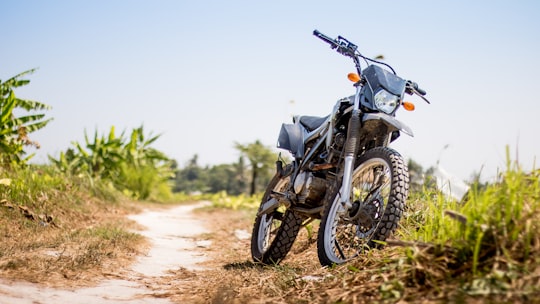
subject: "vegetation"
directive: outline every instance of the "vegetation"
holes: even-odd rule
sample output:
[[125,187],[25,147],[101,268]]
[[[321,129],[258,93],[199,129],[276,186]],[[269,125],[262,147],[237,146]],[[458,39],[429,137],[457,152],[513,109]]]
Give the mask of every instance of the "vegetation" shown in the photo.
[[[24,146],[33,146],[39,149],[39,143],[31,140],[28,135],[46,126],[53,118],[45,119],[45,114],[35,112],[43,110],[49,110],[50,106],[36,101],[21,99],[15,96],[14,89],[28,84],[31,81],[21,78],[34,72],[35,68],[19,74],[3,82],[0,79],[0,166],[14,166],[26,163],[32,156],[25,156]],[[23,111],[30,112],[29,115],[21,116],[16,116],[16,111]]]
[[[275,167],[273,165],[276,160],[276,156],[272,153],[268,147],[265,146],[258,140],[253,143],[245,145],[237,143],[235,145],[236,149],[240,151],[244,157],[248,159],[251,169],[251,179],[249,195],[255,195],[257,191],[257,182],[261,179],[265,180],[264,185],[266,185],[272,176],[268,173]],[[264,191],[265,188],[263,188],[259,191]]]
[[[160,136],[146,136],[142,126],[132,130],[130,136],[126,139],[123,132],[116,137],[114,125],[106,136],[99,136],[96,130],[91,140],[86,133],[84,146],[79,142],[74,143],[75,148],[70,148],[65,152],[61,152],[58,159],[49,157],[51,162],[62,172],[79,176],[86,176],[93,180],[99,179],[111,183],[113,187],[136,199],[149,199],[153,193],[158,198],[168,198],[171,194],[169,182],[173,175],[170,161],[164,153],[150,147]],[[157,193],[152,192],[159,189]]]
[[[144,241],[141,236],[128,231],[130,224],[125,215],[136,211],[135,207],[123,202],[95,197],[94,185],[90,185],[88,179],[66,176],[55,171],[51,166],[41,166],[29,165],[24,167],[7,169],[0,167],[0,273],[5,277],[26,280],[32,282],[40,282],[55,286],[77,285],[92,282],[102,277],[102,272],[110,272],[127,265],[142,248]],[[103,197],[119,197],[112,189],[101,188],[109,193]]]
[[237,195],[246,194],[250,196],[256,195],[259,192],[263,192],[275,171],[275,165],[278,155],[258,140],[253,143],[245,144],[235,143],[235,148],[242,154],[237,163],[202,167],[198,163],[198,156],[194,155],[187,163],[184,168],[177,169],[176,174],[174,191],[188,193],[216,193],[225,192],[231,195]]
[[[415,204],[419,210],[423,210],[423,217],[412,217],[417,221],[407,230],[408,240],[416,242],[411,253],[410,263],[414,266],[429,257],[431,264],[430,274],[423,272],[409,273],[411,279],[423,276],[423,284],[437,286],[448,281],[459,279],[465,282],[461,287],[469,294],[502,294],[518,297],[525,297],[539,292],[538,285],[540,262],[537,257],[540,252],[540,238],[538,234],[540,222],[540,170],[529,173],[523,172],[517,163],[512,163],[508,157],[506,170],[496,183],[488,185],[481,192],[475,187],[464,203],[447,202],[439,196],[430,200],[417,196]],[[440,273],[433,272],[433,269],[445,269]],[[443,256],[445,260],[436,258]]]
[[198,163],[198,155],[194,155],[186,164],[184,168],[178,168],[176,172],[174,191],[191,194],[196,193],[217,193],[223,191],[232,195],[238,195],[246,192],[245,171],[245,167],[242,159],[239,159],[238,163],[232,164],[222,164],[210,167],[201,167]]
[[[344,303],[367,302],[417,302],[419,298],[431,302],[495,301],[500,302],[538,302],[540,296],[540,171],[525,172],[507,156],[507,168],[493,184],[474,183],[464,201],[456,202],[438,192],[428,170],[411,160],[411,194],[400,228],[384,248],[367,251],[348,264],[327,268],[319,267],[315,246],[316,221],[302,230],[290,254],[279,266],[264,266],[253,263],[249,254],[249,239],[237,239],[232,231],[250,229],[265,186],[273,171],[274,153],[258,141],[250,144],[234,144],[241,155],[237,163],[202,168],[197,164],[197,154],[182,168],[151,146],[159,137],[146,134],[142,126],[117,136],[114,126],[104,135],[85,136],[85,143],[75,143],[49,165],[28,165],[25,147],[39,145],[28,138],[28,134],[46,126],[50,119],[34,112],[50,109],[43,103],[16,98],[13,89],[28,84],[29,80],[21,80],[31,69],[0,84],[0,271],[4,276],[55,285],[78,284],[102,278],[104,274],[129,264],[145,244],[141,236],[128,231],[132,228],[124,216],[140,208],[124,200],[126,196],[141,200],[211,200],[213,205],[205,215],[212,219],[216,267],[197,275],[182,270],[162,287],[181,303],[189,293],[195,299],[207,302],[218,301],[226,303],[249,302],[303,303],[316,302]],[[16,116],[16,110],[32,112],[25,116]],[[172,190],[181,191],[173,199]]]
[[[122,137],[116,138],[112,129],[108,139],[95,137],[93,142],[87,141],[88,152],[78,144],[80,155],[72,150],[63,155],[54,165],[28,165],[25,148],[29,146],[39,147],[38,143],[29,139],[28,134],[46,126],[51,119],[44,119],[44,115],[33,112],[51,108],[43,103],[17,98],[13,90],[30,82],[20,78],[35,71],[30,69],[4,82],[0,83],[0,272],[5,277],[23,279],[33,282],[46,282],[52,285],[65,285],[86,283],[102,277],[102,271],[113,271],[131,262],[144,243],[142,236],[128,231],[130,224],[125,215],[136,211],[136,207],[122,200],[121,190],[129,189],[137,183],[154,186],[151,180],[142,180],[152,169],[160,173],[151,173],[160,178],[163,174],[158,162],[166,159],[161,153],[148,147],[156,138],[145,139],[141,128],[133,130],[129,141],[124,141]],[[32,112],[25,116],[17,116],[16,111]],[[149,192],[139,192],[141,198]]]
[[[352,262],[331,268],[321,268],[318,264],[313,233],[308,228],[302,231],[290,254],[279,266],[265,267],[252,263],[249,255],[248,244],[243,249],[247,252],[232,251],[224,269],[217,270],[211,275],[220,278],[215,287],[198,287],[196,292],[213,295],[208,302],[222,297],[226,285],[230,304],[236,301],[258,302],[295,303],[415,302],[421,300],[429,302],[473,302],[477,301],[526,303],[540,301],[540,234],[540,171],[523,172],[517,163],[508,160],[507,168],[495,183],[480,187],[473,186],[466,200],[461,202],[451,200],[435,190],[425,188],[412,193],[406,212],[396,236],[383,249],[367,251]],[[252,221],[244,220],[245,230],[251,229]],[[248,198],[245,207],[254,206]],[[242,210],[237,201],[233,206],[238,210]]]

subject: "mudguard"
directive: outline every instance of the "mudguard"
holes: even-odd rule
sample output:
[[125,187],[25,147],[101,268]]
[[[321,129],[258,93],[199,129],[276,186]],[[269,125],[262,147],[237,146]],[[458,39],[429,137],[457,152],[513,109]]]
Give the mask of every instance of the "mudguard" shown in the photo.
[[283,149],[287,150],[292,153],[296,157],[303,157],[304,153],[304,135],[305,131],[303,127],[299,123],[291,124],[286,124],[282,124],[282,125],[278,139],[277,147]]
[[384,123],[389,128],[389,132],[397,131],[401,131],[412,137],[414,136],[411,128],[406,125],[392,116],[382,113],[364,113],[362,116],[362,125],[369,124],[370,121],[376,121]]

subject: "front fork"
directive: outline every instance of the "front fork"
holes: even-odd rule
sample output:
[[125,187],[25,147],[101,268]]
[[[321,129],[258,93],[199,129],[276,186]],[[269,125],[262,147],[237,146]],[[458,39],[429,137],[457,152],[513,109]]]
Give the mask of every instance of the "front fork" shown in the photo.
[[347,139],[345,146],[343,177],[340,192],[341,203],[345,210],[350,210],[352,204],[350,200],[350,196],[352,184],[352,178],[356,157],[358,150],[358,144],[360,125],[360,112],[357,106],[353,111],[351,117],[349,121]]

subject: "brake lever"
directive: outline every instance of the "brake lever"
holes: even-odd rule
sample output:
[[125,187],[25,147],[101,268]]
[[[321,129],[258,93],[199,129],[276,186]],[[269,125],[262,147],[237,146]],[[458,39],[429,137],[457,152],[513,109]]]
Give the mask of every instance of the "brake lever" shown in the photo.
[[423,90],[422,90],[419,88],[417,83],[410,80],[407,80],[406,88],[406,92],[409,94],[414,94],[422,98],[426,103],[431,104],[429,100],[423,96],[427,93]]
[[413,92],[418,96],[424,100],[427,104],[431,104],[429,100],[415,90]]

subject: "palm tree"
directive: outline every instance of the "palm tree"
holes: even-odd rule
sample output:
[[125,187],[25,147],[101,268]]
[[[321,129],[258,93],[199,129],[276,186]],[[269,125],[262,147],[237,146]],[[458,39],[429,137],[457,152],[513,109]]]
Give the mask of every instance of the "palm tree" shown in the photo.
[[253,143],[243,145],[235,142],[235,148],[240,152],[243,157],[247,158],[251,168],[250,196],[256,193],[256,186],[259,179],[263,177],[267,177],[269,171],[272,167],[276,159],[275,153],[271,151],[270,147],[264,146],[258,139]]

